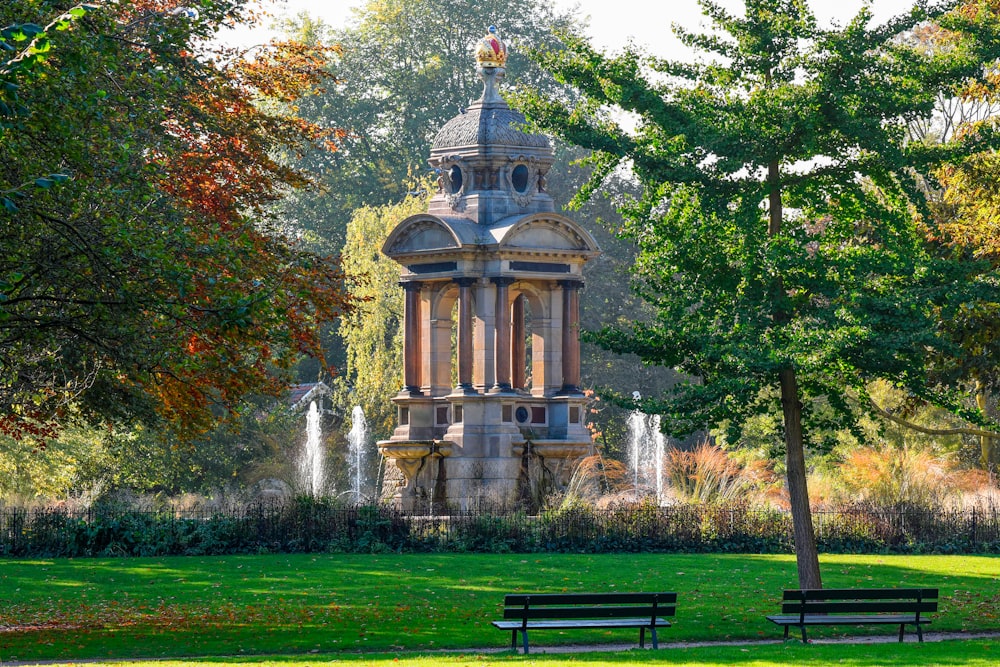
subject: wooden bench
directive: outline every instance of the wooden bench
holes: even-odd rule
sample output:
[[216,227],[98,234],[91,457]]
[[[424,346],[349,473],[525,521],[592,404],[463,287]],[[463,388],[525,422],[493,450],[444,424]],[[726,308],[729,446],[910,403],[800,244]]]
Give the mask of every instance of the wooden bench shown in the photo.
[[493,625],[499,629],[511,631],[511,648],[516,650],[517,632],[521,632],[524,654],[528,653],[528,630],[574,629],[639,628],[639,647],[644,647],[646,629],[650,630],[653,648],[658,648],[657,628],[671,626],[664,616],[675,616],[676,592],[659,592],[655,593],[589,593],[567,594],[516,594],[506,595],[504,601],[504,620],[493,621]]
[[783,591],[782,614],[767,616],[768,620],[784,627],[784,638],[788,639],[790,626],[800,627],[803,643],[807,642],[806,627],[826,625],[859,625],[878,624],[899,625],[899,641],[903,642],[904,630],[907,625],[915,626],[919,641],[923,642],[922,625],[931,622],[921,614],[937,611],[938,590],[930,588],[898,589],[818,589],[808,590],[796,589]]

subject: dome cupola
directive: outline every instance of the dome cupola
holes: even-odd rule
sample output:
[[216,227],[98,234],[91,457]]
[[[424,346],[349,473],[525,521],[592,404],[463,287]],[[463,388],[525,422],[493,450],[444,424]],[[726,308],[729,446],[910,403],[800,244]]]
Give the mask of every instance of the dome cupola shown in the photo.
[[439,190],[430,203],[430,213],[467,218],[487,227],[511,215],[554,211],[553,201],[545,190],[546,175],[553,162],[553,150],[546,136],[523,131],[525,119],[522,114],[511,109],[499,94],[499,86],[506,73],[507,47],[499,37],[495,27],[491,26],[487,34],[476,43],[475,56],[478,71],[485,84],[482,96],[444,125],[433,140],[429,162],[439,173]]

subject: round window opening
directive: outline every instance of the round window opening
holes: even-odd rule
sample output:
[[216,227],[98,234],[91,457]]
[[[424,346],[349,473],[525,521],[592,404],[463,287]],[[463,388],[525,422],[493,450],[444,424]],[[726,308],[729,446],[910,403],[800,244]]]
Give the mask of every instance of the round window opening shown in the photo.
[[511,176],[511,181],[514,188],[518,193],[524,193],[528,190],[529,170],[525,165],[518,165],[513,170]]
[[463,184],[463,178],[461,169],[456,165],[451,167],[449,172],[450,180],[450,194],[456,194],[461,191]]
[[527,408],[523,406],[516,407],[515,416],[516,420],[520,423],[524,423],[528,421],[529,416],[529,412]]

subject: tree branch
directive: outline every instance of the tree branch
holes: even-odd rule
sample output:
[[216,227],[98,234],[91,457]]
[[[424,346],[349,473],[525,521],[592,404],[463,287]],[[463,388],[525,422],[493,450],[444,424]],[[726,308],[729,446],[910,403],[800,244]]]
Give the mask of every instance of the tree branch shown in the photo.
[[869,403],[876,413],[892,422],[896,424],[923,434],[944,436],[951,435],[969,435],[994,438],[995,437],[1000,437],[1000,432],[968,427],[961,427],[941,429],[925,427],[915,424],[893,414],[876,404],[873,399],[869,398]]

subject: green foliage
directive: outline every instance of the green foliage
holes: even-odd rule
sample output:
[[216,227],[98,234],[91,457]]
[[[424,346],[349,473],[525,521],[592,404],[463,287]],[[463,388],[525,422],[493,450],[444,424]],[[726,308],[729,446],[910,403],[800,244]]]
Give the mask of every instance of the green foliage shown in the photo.
[[[636,271],[638,293],[656,309],[656,322],[607,329],[594,338],[613,350],[637,353],[648,363],[678,368],[699,379],[680,386],[667,400],[644,402],[650,412],[664,413],[674,433],[684,433],[729,419],[735,428],[774,403],[779,369],[790,366],[799,374],[803,401],[822,396],[836,411],[832,418],[847,426],[855,417],[843,398],[847,386],[863,392],[865,381],[879,377],[968,415],[951,394],[928,387],[923,371],[931,353],[959,354],[936,325],[935,314],[957,312],[994,297],[997,283],[959,263],[928,255],[913,210],[927,210],[915,179],[947,159],[958,160],[975,145],[955,141],[946,147],[903,142],[906,119],[930,113],[936,92],[949,93],[951,82],[985,76],[980,60],[997,47],[986,32],[986,18],[971,26],[934,9],[900,17],[879,28],[868,28],[870,13],[864,9],[845,29],[818,28],[803,2],[749,1],[745,20],[704,2],[717,33],[681,36],[690,45],[728,59],[696,66],[660,61],[629,51],[617,57],[602,56],[581,40],[567,36],[564,49],[538,55],[541,63],[589,99],[572,110],[536,94],[520,96],[521,103],[538,124],[595,151],[607,169],[595,173],[598,184],[615,165],[628,161],[643,192],[623,208],[627,221],[624,232],[641,246]],[[924,55],[892,38],[921,21],[936,18],[963,32],[963,54]],[[608,106],[635,113],[639,124],[633,133],[620,128],[599,111]]]
[[[78,4],[55,18],[44,28],[34,23],[14,23],[0,29],[0,92],[0,130],[11,127],[13,117],[27,112],[18,95],[21,85],[40,75],[38,69],[44,62],[52,47],[50,39],[50,31],[65,31],[71,27],[72,22],[97,9],[97,4]],[[36,179],[35,184],[39,187],[49,188],[57,175],[52,177]],[[5,196],[2,201],[5,208],[16,210],[13,201]],[[3,191],[4,195],[17,194],[18,190]]]
[[411,215],[426,212],[429,188],[429,181],[414,183],[417,194],[408,195],[400,204],[360,208],[354,212],[348,225],[343,254],[343,268],[348,276],[350,292],[359,300],[358,307],[342,319],[339,330],[347,351],[346,377],[351,386],[350,401],[363,407],[370,427],[380,437],[387,437],[395,423],[396,415],[394,406],[386,400],[402,387],[403,311],[403,296],[399,283],[399,265],[381,254],[381,247],[396,225]]
[[[424,517],[408,515],[379,505],[345,506],[328,497],[298,496],[279,502],[231,503],[223,507],[184,511],[163,503],[138,506],[118,501],[102,502],[82,511],[66,507],[0,508],[0,555],[23,557],[74,557],[278,553],[578,553],[791,553],[789,513],[737,499],[704,504],[688,503],[662,508],[651,502],[617,505],[604,509],[578,502],[542,512],[539,516],[483,510],[447,516]],[[985,503],[967,508],[899,502],[892,497],[887,504],[858,500],[819,511],[815,525],[820,546],[830,553],[990,553],[1000,547],[1000,507]]]
[[[0,134],[0,192],[5,200],[0,208],[0,357],[0,431],[15,438],[50,439],[74,412],[89,423],[160,423],[188,436],[206,430],[217,418],[234,414],[246,396],[259,392],[277,394],[287,387],[290,366],[303,354],[319,355],[316,330],[345,306],[337,263],[309,252],[279,231],[264,214],[265,204],[307,182],[302,174],[273,162],[272,150],[322,142],[301,120],[263,111],[254,103],[273,94],[289,102],[308,84],[308,58],[288,77],[280,49],[269,49],[254,63],[198,56],[220,24],[246,20],[249,10],[238,0],[203,3],[194,18],[172,14],[157,0],[97,5],[68,30],[46,32],[45,60],[2,76],[18,78],[17,96],[24,112],[4,118]],[[51,4],[17,0],[0,6],[0,24],[46,20]],[[20,44],[29,38],[23,25],[8,37]]]
[[63,501],[87,504],[125,492],[175,497],[190,493],[216,495],[247,487],[264,478],[277,478],[292,482],[295,478],[294,449],[292,445],[303,428],[303,418],[268,397],[245,402],[238,420],[217,427],[190,441],[178,442],[170,432],[141,426],[116,426],[92,427],[78,421],[64,423],[62,431],[42,446],[29,440],[20,441],[10,438],[0,438],[0,501],[29,503]]
[[106,432],[79,424],[68,424],[58,438],[50,441],[43,447],[34,442],[17,440],[7,437],[0,437],[0,498],[9,502],[15,500],[29,502],[39,499],[59,499],[86,490],[79,480],[84,470],[93,467],[103,470],[107,461],[101,457],[102,444],[107,436]]

